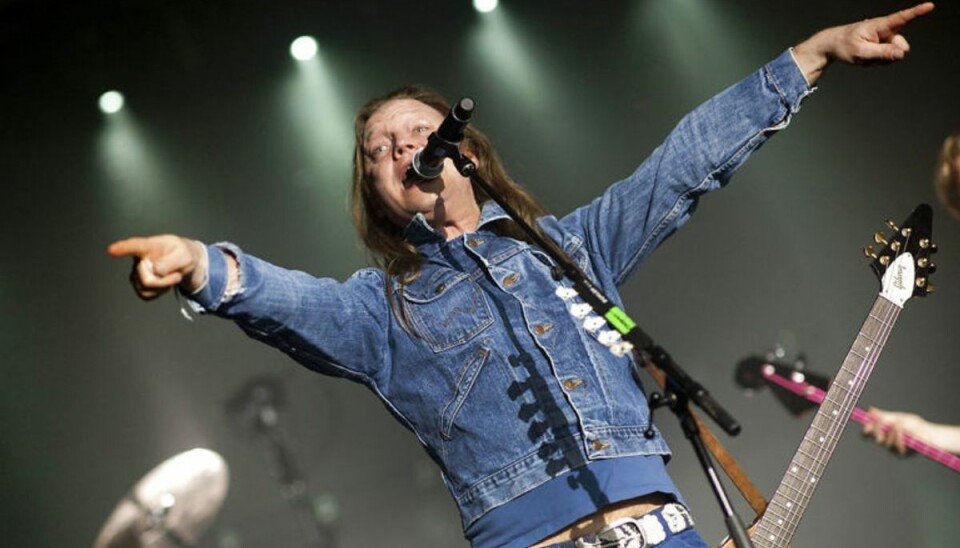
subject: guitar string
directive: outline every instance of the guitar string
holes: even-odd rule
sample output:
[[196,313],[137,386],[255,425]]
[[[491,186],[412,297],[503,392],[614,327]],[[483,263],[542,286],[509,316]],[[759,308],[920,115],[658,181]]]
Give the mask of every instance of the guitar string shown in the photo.
[[[878,299],[877,303],[868,316],[854,346],[863,338],[871,341],[866,359],[857,366],[854,372],[849,371],[849,355],[841,367],[841,371],[851,376],[850,383],[862,393],[862,388],[873,367],[879,356],[878,345],[881,349],[893,327],[891,320],[895,320],[899,309],[895,306],[888,308],[883,306],[885,299]],[[800,497],[790,497],[784,493],[784,498],[788,499],[789,508],[786,522],[794,531],[799,524],[800,518],[799,510],[803,509],[812,497],[817,482],[826,466],[826,459],[823,458],[824,452],[829,459],[829,452],[824,450],[827,446],[824,442],[816,443],[809,440],[819,450],[812,455],[799,451],[811,458],[813,464],[820,469],[813,475],[813,483],[809,476],[803,481],[788,481],[789,477],[785,477],[784,483],[789,483],[789,487],[799,493]],[[835,421],[829,425],[824,441],[830,440],[830,446],[835,446],[839,439],[838,432],[842,434],[841,422],[845,426],[846,420],[842,418],[839,422]],[[856,390],[850,391],[841,384],[834,383],[834,387],[844,392],[843,399],[840,403],[841,407],[848,406],[853,394]],[[782,534],[778,540],[782,543],[787,536]],[[877,334],[872,333],[871,327],[877,327]],[[830,413],[835,416],[839,416],[839,412],[834,410]],[[818,414],[818,418],[826,417],[826,413]],[[885,308],[885,311],[876,312],[878,308]],[[794,479],[802,479],[794,473]],[[822,421],[815,419],[814,425]],[[849,413],[845,413],[845,417],[849,417]],[[878,337],[873,339],[870,335]],[[818,431],[823,429],[818,426]]]
[[[861,357],[862,361],[853,373],[846,371],[852,378],[849,382],[855,389],[851,391],[835,383],[836,387],[845,391],[841,407],[848,406],[852,409],[861,393],[885,343],[899,314],[900,308],[880,296],[866,319],[854,345],[841,367],[841,372],[844,371],[851,354]],[[814,443],[805,436],[805,440],[810,441],[816,449],[820,449],[817,454],[811,455],[802,451],[803,443],[797,454],[803,454],[812,460],[812,464],[820,469],[813,476],[812,481],[809,475],[806,481],[790,481],[790,474],[794,474],[795,479],[800,479],[792,469],[801,467],[809,471],[809,467],[797,463],[797,457],[793,460],[781,485],[800,493],[800,499],[792,499],[778,489],[777,493],[787,498],[791,508],[784,507],[788,515],[775,515],[779,519],[778,528],[785,532],[789,526],[792,534],[798,526],[801,517],[798,513],[812,498],[813,493],[832,451],[822,451],[826,446],[821,443]],[[835,447],[844,428],[839,428],[840,424],[845,425],[850,416],[848,412],[844,414],[846,418],[835,421],[828,428],[826,436],[822,436],[825,441],[829,440],[829,445]],[[854,350],[861,338],[869,341],[867,356],[863,357]],[[879,325],[876,340],[865,333],[873,322]],[[789,536],[784,534],[775,535],[773,542],[781,542]],[[816,423],[821,422],[815,418],[811,426],[822,432],[824,430]],[[765,528],[765,520],[761,519],[757,529]],[[831,413],[837,416],[839,412],[835,410]],[[828,459],[822,458],[825,452]],[[853,392],[857,392],[856,396],[852,398]]]
[[[871,311],[859,338],[870,342],[864,349],[867,355],[861,357],[861,362],[852,368],[848,358],[841,368],[842,373],[850,376],[845,387],[842,378],[835,384],[834,397],[830,398],[841,410],[833,409],[830,414],[841,419],[829,422],[824,440],[814,444],[816,451],[812,459],[816,468],[815,473],[803,479],[799,485],[800,499],[791,521],[797,526],[800,519],[799,509],[806,506],[812,498],[817,483],[824,472],[830,455],[838,442],[849,416],[849,411],[859,397],[879,357],[880,351],[887,340],[899,311],[898,307],[892,306],[883,299],[879,299],[876,307]],[[853,354],[860,357],[859,353],[855,351],[857,343],[864,344],[863,340],[855,341]],[[835,395],[840,392],[841,398],[838,403]],[[816,426],[822,430],[822,424]]]
[[[794,504],[799,500],[795,497],[791,497],[779,489],[777,493],[783,495],[783,498],[789,499],[787,504],[792,508],[783,507],[789,515],[783,516],[778,515],[781,534],[774,534],[772,539],[768,539],[775,543],[782,543],[787,538],[791,538],[793,535],[786,535],[787,527],[795,530],[799,523],[800,516],[798,514],[799,507],[793,508]],[[795,479],[800,479],[794,471],[797,459],[796,457],[790,466],[782,484],[783,487],[787,487],[801,494],[801,499],[806,499],[803,503],[803,508],[812,496],[812,492],[815,486],[815,481],[813,485],[805,481],[799,482],[800,488],[796,481],[792,481],[790,474],[793,474]],[[871,316],[874,321],[879,323],[880,339],[884,339],[883,331],[885,326],[888,334],[892,326],[882,319],[877,317],[873,312],[878,307],[876,303],[864,323],[864,327],[858,335],[858,340],[855,341],[854,348],[856,348],[856,344],[862,337],[874,343],[873,348],[876,348],[876,342],[870,337],[863,332],[872,330],[866,328],[869,327]],[[825,467],[823,460],[816,455],[811,455],[802,450],[803,443],[797,453],[803,454],[810,458],[815,466]],[[828,431],[828,436],[831,440],[831,444],[835,445],[835,441],[839,439],[837,435]],[[844,364],[841,368],[841,371],[844,371],[845,367],[849,361],[849,352]],[[824,431],[817,423],[822,421],[815,420],[813,425],[819,430]],[[806,442],[813,443],[814,448],[818,448],[818,444],[812,442],[806,435],[805,437]],[[861,363],[857,370],[862,374],[864,363]],[[835,385],[840,389],[847,390],[841,385]],[[854,373],[851,378],[856,379],[858,373]],[[895,318],[895,314],[889,316],[888,320]],[[764,525],[764,520],[761,520],[760,526]],[[849,399],[849,393],[847,393],[846,399]],[[818,478],[819,472],[814,475]],[[881,316],[887,316],[887,314],[881,314]],[[810,469],[804,465],[804,469]],[[809,492],[805,497],[805,491]],[[846,374],[851,374],[848,370]],[[882,302],[879,298],[878,303]],[[873,352],[874,356],[878,353]],[[868,359],[870,353],[868,350]],[[821,416],[826,416],[825,413]]]

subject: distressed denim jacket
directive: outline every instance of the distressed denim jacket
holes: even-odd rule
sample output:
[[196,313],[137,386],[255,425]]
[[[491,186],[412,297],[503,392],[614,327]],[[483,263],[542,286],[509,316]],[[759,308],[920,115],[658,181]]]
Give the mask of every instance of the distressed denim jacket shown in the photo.
[[[553,261],[536,247],[494,233],[490,222],[506,217],[499,205],[485,203],[477,230],[446,241],[419,216],[406,227],[405,236],[425,258],[421,275],[405,287],[376,269],[362,269],[344,282],[280,268],[246,254],[230,243],[208,247],[209,273],[207,284],[192,299],[199,309],[235,320],[247,334],[277,348],[316,372],[347,378],[365,384],[403,425],[412,431],[438,465],[459,508],[465,528],[485,513],[588,461],[632,455],[669,454],[661,435],[647,440],[648,407],[631,374],[631,357],[615,357],[569,313],[569,304],[555,295],[556,287],[570,283],[552,276]],[[617,287],[657,245],[687,220],[698,196],[723,185],[735,169],[774,132],[785,127],[810,89],[788,51],[688,114],[633,174],[609,187],[599,198],[562,218],[543,217],[539,224],[621,308]],[[236,257],[240,266],[240,293],[225,297],[225,250]],[[388,282],[400,300],[392,308],[385,291]]]

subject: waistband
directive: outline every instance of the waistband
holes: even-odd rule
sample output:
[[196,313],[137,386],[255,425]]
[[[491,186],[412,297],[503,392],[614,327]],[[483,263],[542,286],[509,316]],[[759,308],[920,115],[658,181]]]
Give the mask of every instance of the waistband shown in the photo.
[[551,545],[549,548],[648,548],[658,546],[674,536],[693,527],[694,523],[687,509],[679,503],[668,503],[640,517],[618,519],[594,535],[585,536],[580,538]]

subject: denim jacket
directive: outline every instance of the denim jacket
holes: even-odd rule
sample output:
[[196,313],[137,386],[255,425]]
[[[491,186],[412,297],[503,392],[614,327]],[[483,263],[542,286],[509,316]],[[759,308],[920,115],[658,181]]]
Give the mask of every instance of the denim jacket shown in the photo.
[[[553,260],[527,243],[497,235],[490,223],[506,216],[496,203],[484,203],[478,229],[446,241],[419,216],[406,227],[405,236],[425,258],[421,275],[406,287],[377,269],[362,269],[344,282],[279,268],[226,243],[208,247],[209,271],[207,284],[191,298],[201,309],[233,320],[249,335],[277,348],[316,372],[343,377],[365,384],[403,425],[412,431],[438,465],[459,508],[465,528],[487,512],[586,462],[632,455],[666,455],[670,452],[659,434],[648,440],[643,434],[649,419],[645,397],[631,376],[632,357],[615,357],[568,312],[570,304],[554,294],[558,286],[571,284],[553,277]],[[623,306],[616,289],[656,246],[687,220],[699,195],[724,185],[734,170],[775,131],[784,128],[810,89],[788,51],[688,114],[633,174],[609,187],[600,197],[562,218],[544,217],[538,221],[545,233],[560,245],[618,306]],[[240,267],[240,292],[225,298],[225,250],[234,255]],[[400,301],[392,308],[385,290],[389,282]]]

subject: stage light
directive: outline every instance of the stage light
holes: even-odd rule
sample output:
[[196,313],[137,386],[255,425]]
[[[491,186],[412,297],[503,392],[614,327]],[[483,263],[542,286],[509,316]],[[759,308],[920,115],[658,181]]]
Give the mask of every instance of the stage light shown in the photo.
[[473,0],[473,5],[476,10],[481,13],[488,13],[492,11],[497,8],[498,4],[498,0]]
[[309,36],[300,36],[291,43],[290,52],[293,58],[299,61],[306,61],[312,59],[316,56],[318,49],[318,45],[315,39]]
[[98,103],[101,111],[106,114],[113,114],[120,111],[124,105],[124,97],[120,92],[113,90],[103,93],[100,97]]

